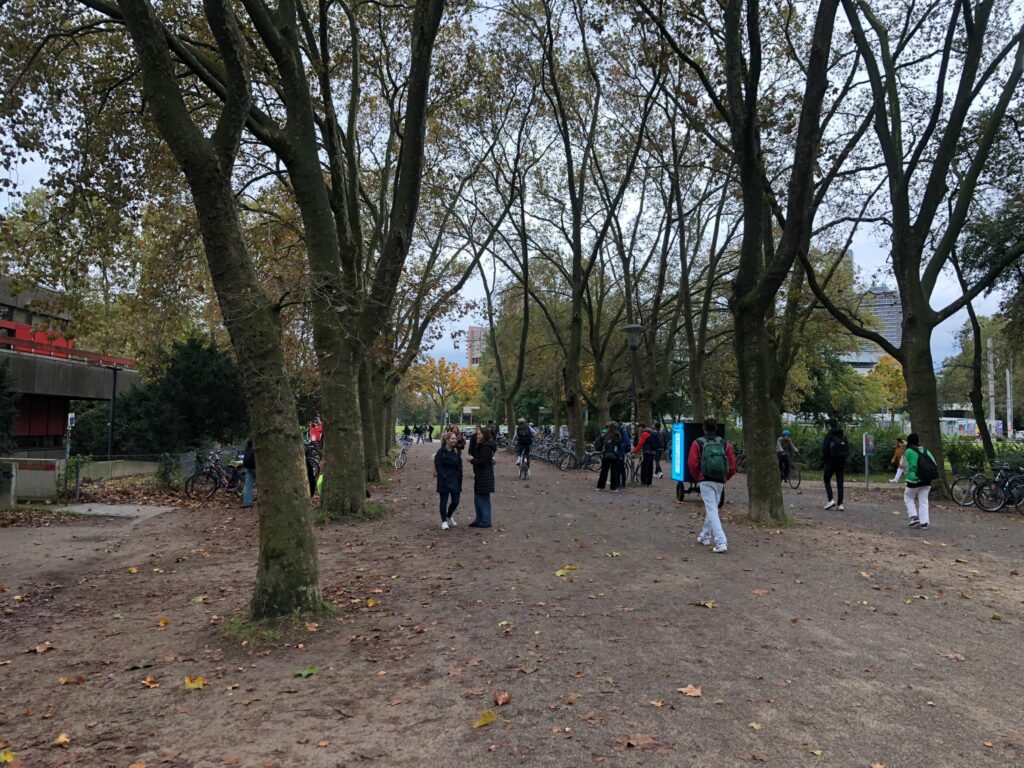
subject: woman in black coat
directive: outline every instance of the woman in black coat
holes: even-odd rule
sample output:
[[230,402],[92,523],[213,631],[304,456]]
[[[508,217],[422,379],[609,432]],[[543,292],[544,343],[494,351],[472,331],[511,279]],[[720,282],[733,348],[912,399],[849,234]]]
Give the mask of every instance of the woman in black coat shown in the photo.
[[474,468],[474,502],[476,517],[469,527],[484,528],[491,528],[491,504],[490,495],[495,491],[494,456],[496,448],[493,434],[488,427],[477,427],[474,455],[469,459]]
[[459,504],[462,489],[463,471],[460,454],[456,448],[457,436],[449,431],[445,436],[444,443],[434,458],[435,474],[437,478],[437,489],[440,499],[440,513],[442,521],[441,528],[447,530],[456,526],[453,514]]

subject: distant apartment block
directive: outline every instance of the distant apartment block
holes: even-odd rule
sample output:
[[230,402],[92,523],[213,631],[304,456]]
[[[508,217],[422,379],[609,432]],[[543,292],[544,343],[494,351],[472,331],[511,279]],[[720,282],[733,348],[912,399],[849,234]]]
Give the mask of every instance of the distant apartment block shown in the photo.
[[[898,292],[879,286],[873,286],[864,291],[858,312],[862,319],[874,318],[874,329],[896,348],[902,344],[902,309]],[[855,370],[865,375],[873,369],[885,353],[879,346],[871,342],[863,342],[857,351],[848,355],[844,358]]]
[[481,326],[470,326],[467,330],[467,350],[468,364],[471,366],[480,366],[485,340],[485,328]]

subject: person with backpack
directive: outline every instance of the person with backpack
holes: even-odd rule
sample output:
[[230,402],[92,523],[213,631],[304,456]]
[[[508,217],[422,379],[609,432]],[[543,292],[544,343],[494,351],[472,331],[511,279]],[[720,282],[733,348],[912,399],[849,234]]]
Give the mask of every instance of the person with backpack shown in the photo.
[[533,433],[525,418],[520,418],[516,429],[515,436],[518,455],[516,461],[517,465],[521,464],[524,455],[529,459],[530,450],[533,440]]
[[655,432],[647,428],[646,424],[642,423],[637,426],[640,430],[640,437],[633,451],[634,455],[642,454],[640,473],[640,480],[641,484],[648,487],[652,485],[654,457],[657,450],[660,439]]
[[457,526],[453,515],[459,504],[462,489],[463,471],[461,457],[457,448],[458,436],[456,432],[448,431],[443,434],[443,444],[434,457],[434,467],[437,480],[436,488],[439,495],[441,523],[442,530],[448,530]]
[[660,479],[665,476],[662,470],[661,463],[671,445],[671,436],[669,431],[660,423],[656,423],[654,428],[659,439],[659,446],[654,458],[655,465],[654,468],[654,475]]
[[929,527],[929,495],[932,481],[938,479],[939,475],[937,464],[931,452],[921,447],[919,435],[911,432],[907,437],[905,450],[900,460],[900,468],[906,475],[906,485],[904,497],[909,519],[908,527],[926,531]]
[[[822,451],[822,456],[824,464],[824,481],[827,498],[827,502],[824,506],[825,510],[837,507],[837,511],[844,511],[844,482],[845,470],[849,454],[849,442],[842,429],[834,419],[827,422],[829,431],[823,442]],[[834,499],[831,482],[834,475],[838,491]]]
[[706,514],[701,532],[698,536],[698,544],[707,545],[714,541],[713,553],[726,553],[728,548],[727,541],[719,516],[719,502],[724,492],[725,483],[736,474],[736,461],[733,446],[717,436],[718,423],[714,418],[710,417],[704,420],[704,435],[693,441],[689,450],[687,465],[690,475],[698,483]]
[[597,490],[604,490],[609,474],[611,478],[611,492],[618,492],[620,488],[620,479],[618,469],[618,462],[622,447],[622,437],[617,423],[613,421],[608,424],[606,429],[595,444],[595,448],[601,452],[601,466],[597,483]]

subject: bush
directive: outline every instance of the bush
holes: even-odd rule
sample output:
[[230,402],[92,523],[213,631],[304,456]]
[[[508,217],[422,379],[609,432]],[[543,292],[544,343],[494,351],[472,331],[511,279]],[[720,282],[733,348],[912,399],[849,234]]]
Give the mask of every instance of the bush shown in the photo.
[[178,457],[164,453],[159,458],[156,476],[156,484],[159,489],[165,491],[170,491],[175,489],[179,483],[181,472],[180,462]]

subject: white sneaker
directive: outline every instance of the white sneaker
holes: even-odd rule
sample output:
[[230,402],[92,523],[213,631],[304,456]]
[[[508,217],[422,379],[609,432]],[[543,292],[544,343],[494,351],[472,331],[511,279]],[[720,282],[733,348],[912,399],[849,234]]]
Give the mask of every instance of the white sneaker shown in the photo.
[[727,553],[727,545],[716,545],[711,551],[714,553]]
[[837,511],[841,511],[839,512],[845,511],[844,505],[840,504],[837,508]]
[[836,504],[834,500],[832,501],[828,501],[828,503],[824,505],[823,509],[827,510],[832,508],[836,506]]
[[894,479],[889,479],[888,483],[894,483],[898,482],[897,480],[893,478]]
[[661,479],[664,477],[664,473],[663,472],[659,472],[657,475],[658,478]]
[[441,527],[442,530],[449,530],[450,526],[448,520],[446,520],[442,522]]
[[457,526],[457,524],[453,516],[449,516],[451,517],[447,518],[447,522],[450,528],[453,528]]
[[705,546],[709,545],[711,542],[710,538],[705,538],[698,534],[697,541],[698,543]]
[[517,465],[521,464],[521,457],[518,457],[515,462]]

